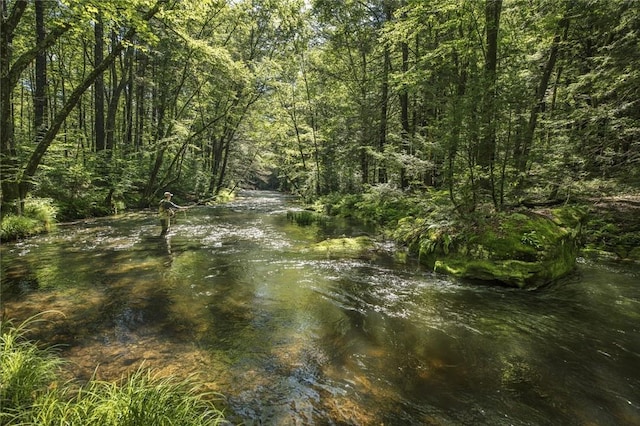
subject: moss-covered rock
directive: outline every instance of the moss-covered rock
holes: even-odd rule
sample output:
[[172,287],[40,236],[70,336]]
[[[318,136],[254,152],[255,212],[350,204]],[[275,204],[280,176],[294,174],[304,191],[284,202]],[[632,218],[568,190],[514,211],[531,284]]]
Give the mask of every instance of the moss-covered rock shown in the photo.
[[375,246],[375,242],[372,238],[365,236],[358,236],[360,237],[344,238],[336,238],[328,239],[312,245],[310,249],[312,252],[324,254],[328,256],[351,257],[359,257],[374,250]]
[[[420,236],[419,253],[422,262],[434,270],[460,277],[501,282],[505,284],[522,288],[535,287],[555,280],[569,273],[574,269],[579,247],[579,235],[584,214],[579,208],[568,207],[560,209],[536,212],[524,211],[496,215],[472,226],[440,228],[431,227]],[[443,237],[443,232],[451,231],[447,238]]]

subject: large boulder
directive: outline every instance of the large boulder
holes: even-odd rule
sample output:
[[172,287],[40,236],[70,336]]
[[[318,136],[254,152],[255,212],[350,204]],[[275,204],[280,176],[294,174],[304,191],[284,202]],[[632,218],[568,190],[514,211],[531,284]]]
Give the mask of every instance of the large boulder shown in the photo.
[[584,213],[578,208],[564,207],[552,210],[538,211],[525,210],[516,212],[498,214],[473,225],[458,227],[455,235],[449,236],[442,234],[454,228],[431,226],[421,235],[418,250],[421,261],[435,271],[466,278],[494,281],[521,288],[531,288],[546,284],[570,273],[574,268],[580,246],[579,239]]

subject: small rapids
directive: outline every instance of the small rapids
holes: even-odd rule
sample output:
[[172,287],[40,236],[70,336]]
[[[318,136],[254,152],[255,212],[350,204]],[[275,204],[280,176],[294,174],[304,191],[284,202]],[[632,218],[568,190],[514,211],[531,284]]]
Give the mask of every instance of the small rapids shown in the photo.
[[224,395],[223,405],[230,421],[247,425],[425,425],[605,425],[640,424],[640,266],[580,260],[576,273],[560,282],[531,292],[470,282],[430,273],[411,259],[400,261],[392,244],[383,244],[371,252],[355,256],[318,254],[309,247],[327,238],[360,235],[367,231],[354,224],[337,221],[301,226],[287,219],[287,210],[298,208],[294,199],[275,193],[249,191],[230,204],[180,211],[168,235],[162,238],[156,215],[150,211],[59,226],[56,232],[1,247],[2,307],[5,317],[22,320],[45,310],[48,321],[34,325],[31,337],[58,346],[70,378],[115,380],[142,365],[171,376],[196,375],[206,388]]

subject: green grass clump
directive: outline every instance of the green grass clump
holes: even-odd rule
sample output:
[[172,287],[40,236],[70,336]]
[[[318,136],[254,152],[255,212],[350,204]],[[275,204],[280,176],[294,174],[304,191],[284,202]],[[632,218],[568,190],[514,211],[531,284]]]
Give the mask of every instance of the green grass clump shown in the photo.
[[35,344],[24,338],[26,326],[32,319],[17,327],[7,322],[0,323],[2,330],[0,345],[0,425],[48,425],[161,426],[177,425],[192,426],[228,424],[222,412],[214,406],[211,393],[201,392],[191,379],[178,380],[156,376],[149,370],[139,369],[118,383],[94,380],[81,387],[71,382],[61,383],[59,377],[61,360],[53,355],[52,350],[38,348]]
[[9,213],[4,216],[0,225],[0,239],[7,241],[31,236],[50,231],[54,227],[57,211],[51,199],[30,198],[25,201],[23,211],[21,215]]
[[119,383],[92,380],[78,391],[71,391],[67,389],[54,389],[36,400],[31,409],[18,416],[19,424],[36,425],[102,425],[106,426],[173,425],[181,425],[198,426],[227,424],[222,413],[206,398],[208,394],[198,391],[196,386],[189,380],[177,381],[171,378],[160,378],[148,370],[140,369]]
[[323,223],[327,219],[322,215],[312,211],[304,210],[299,211],[287,211],[287,219],[292,222],[294,222],[301,226],[307,226],[311,225],[315,223]]
[[27,330],[27,325],[36,319],[32,319],[16,327],[5,321],[0,321],[0,406],[2,410],[0,417],[0,423],[4,424],[5,417],[11,413],[19,411],[28,407],[42,394],[46,392],[47,386],[55,380],[57,369],[62,362],[49,351],[42,350],[33,343],[23,338]]

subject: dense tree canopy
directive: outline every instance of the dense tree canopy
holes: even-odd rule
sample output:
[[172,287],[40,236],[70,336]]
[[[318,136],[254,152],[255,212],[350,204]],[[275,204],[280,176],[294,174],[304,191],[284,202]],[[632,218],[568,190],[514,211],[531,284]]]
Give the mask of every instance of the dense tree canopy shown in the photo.
[[198,200],[213,197],[223,188],[249,187],[278,188],[311,197],[334,192],[360,192],[375,184],[410,191],[446,190],[459,212],[471,211],[485,205],[500,209],[528,199],[557,199],[586,188],[578,182],[623,190],[640,186],[640,12],[634,0],[232,0],[49,0],[0,0],[1,151],[2,211],[18,210],[26,196],[45,196],[61,201],[66,217],[107,213],[117,205],[146,206],[167,188]]

